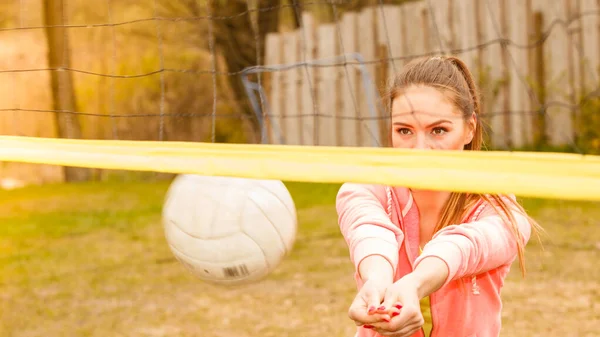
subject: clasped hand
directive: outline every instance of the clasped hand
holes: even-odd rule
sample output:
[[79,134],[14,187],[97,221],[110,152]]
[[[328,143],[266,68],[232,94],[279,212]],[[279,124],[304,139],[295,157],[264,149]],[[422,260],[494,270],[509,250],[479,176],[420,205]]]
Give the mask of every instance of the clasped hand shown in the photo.
[[357,325],[367,329],[372,329],[381,335],[396,337],[407,337],[412,335],[423,326],[424,320],[420,308],[420,301],[416,284],[406,277],[405,277],[389,285],[376,280],[367,280],[361,288],[350,307],[349,312],[349,316]]

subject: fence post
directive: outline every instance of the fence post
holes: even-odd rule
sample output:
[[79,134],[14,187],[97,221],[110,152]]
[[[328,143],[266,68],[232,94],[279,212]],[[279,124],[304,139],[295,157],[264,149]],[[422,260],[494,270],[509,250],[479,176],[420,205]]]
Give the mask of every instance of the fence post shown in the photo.
[[546,143],[546,109],[544,105],[546,101],[545,82],[544,46],[542,41],[543,35],[544,18],[542,12],[536,11],[533,16],[533,33],[532,40],[536,43],[534,48],[533,59],[534,69],[533,71],[534,81],[537,91],[537,96],[539,99],[540,105],[534,107],[537,112],[534,119],[534,144],[538,149]]

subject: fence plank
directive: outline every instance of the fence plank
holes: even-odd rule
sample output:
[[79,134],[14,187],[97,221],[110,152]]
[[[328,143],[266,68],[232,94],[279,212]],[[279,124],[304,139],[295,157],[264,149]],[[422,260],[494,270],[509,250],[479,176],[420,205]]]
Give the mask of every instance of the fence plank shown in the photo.
[[[288,115],[294,110],[287,103],[288,96],[287,98],[288,87],[293,86],[293,84],[289,82],[290,70],[286,69],[284,70],[276,70],[278,80],[280,96],[280,101],[278,102],[280,114],[278,119],[281,137],[284,144],[289,144],[289,135],[292,131],[288,129]],[[280,63],[287,66],[291,64],[290,59],[289,61],[286,57],[290,55],[285,50],[288,46],[288,32],[280,34]]]
[[[421,1],[417,2],[409,2],[402,6],[402,14],[403,18],[402,23],[405,36],[404,42],[404,46],[406,62],[408,62],[416,57],[422,56],[426,51],[425,35],[420,22],[422,17],[422,13],[425,8],[425,2]],[[420,19],[415,19],[416,17]]]
[[568,93],[570,104],[576,104],[579,98],[581,87],[581,79],[580,72],[582,69],[581,64],[581,60],[583,60],[582,45],[583,38],[582,29],[582,22],[579,18],[581,9],[579,1],[565,1],[565,11],[567,19],[571,22],[569,26],[567,39],[568,39],[567,45],[568,69]]
[[[300,101],[302,117],[301,121],[302,125],[302,145],[316,145],[316,137],[315,122],[317,110],[315,72],[315,68],[311,66],[306,66],[301,69],[300,83],[301,99]],[[303,13],[302,18],[303,28],[300,29],[302,32],[300,36],[300,60],[304,62],[313,61],[316,57],[316,30],[314,17],[309,13]]]
[[[265,80],[268,84],[266,99],[268,103],[267,117],[265,119],[266,126],[268,131],[269,143],[274,144],[284,144],[282,129],[282,113],[283,95],[281,83],[282,71],[274,71],[267,74]],[[281,64],[283,60],[281,48],[281,35],[274,33],[266,34],[265,41],[266,48],[265,57],[265,65],[274,65]]]
[[[345,64],[341,72],[339,87],[340,87],[340,100],[339,109],[341,118],[339,122],[339,132],[338,136],[342,146],[359,146],[360,121],[356,118],[360,117],[359,110],[359,100],[357,94],[360,93],[360,76],[355,65],[351,64]],[[340,25],[342,41],[340,43],[341,54],[347,55],[357,52],[357,46],[356,40],[357,32],[357,14],[352,12],[343,14]],[[345,61],[352,63],[356,63],[355,59],[350,58]]]
[[510,101],[509,108],[511,112],[510,117],[510,138],[512,146],[521,147],[532,142],[533,138],[532,127],[532,122],[529,103],[528,94],[530,87],[527,81],[527,76],[529,72],[528,65],[528,49],[521,47],[528,44],[529,40],[527,9],[527,3],[522,0],[507,0],[507,9],[510,9],[510,14],[507,18],[507,25],[509,29],[509,37],[512,42],[507,48],[509,55],[508,63],[509,73],[509,89]]
[[475,46],[477,46],[477,31],[475,7],[476,8],[475,2],[478,0],[455,0],[450,2],[454,4],[452,19],[454,32],[452,47],[461,51],[455,54],[464,61],[468,68],[475,74],[478,52]]
[[482,86],[484,91],[486,111],[483,117],[485,121],[491,129],[490,134],[491,142],[495,148],[506,148],[508,144],[507,134],[508,130],[505,121],[508,111],[508,96],[506,60],[506,51],[497,40],[505,37],[503,30],[504,27],[502,14],[505,12],[504,1],[495,1],[487,2],[481,6],[482,30],[481,34],[483,42],[487,44],[483,49],[482,53],[484,62],[485,80]]
[[546,110],[546,136],[550,144],[555,145],[563,145],[573,143],[574,138],[573,129],[573,122],[570,109],[563,105],[569,101],[568,92],[564,83],[568,83],[568,77],[566,73],[568,69],[568,57],[566,51],[568,41],[566,31],[563,25],[553,24],[556,20],[566,20],[565,11],[561,0],[543,1],[536,0],[532,2],[532,8],[541,12],[544,17],[542,30],[547,33],[543,48],[544,52],[545,76],[545,81],[544,85]]
[[387,55],[390,59],[388,63],[388,67],[386,83],[389,86],[398,72],[400,72],[404,62],[398,58],[405,56],[406,52],[404,48],[403,21],[402,14],[402,6],[383,5],[383,12],[379,14],[378,24],[377,28],[378,42],[387,46]]
[[600,3],[596,0],[581,0],[581,20],[584,44],[582,46],[584,55],[582,60],[583,70],[583,86],[584,90],[583,97],[591,91],[598,87],[600,80],[600,21],[600,17],[597,13],[600,9]]
[[428,11],[427,20],[429,40],[428,42],[430,51],[436,54],[449,54],[452,49],[455,48],[454,44],[455,26],[452,21],[453,15],[453,1],[443,1],[432,3],[425,1],[424,8]]
[[[317,68],[317,76],[318,108],[319,116],[317,119],[318,145],[332,146],[336,145],[337,131],[335,127],[337,115],[336,106],[336,92],[337,85],[336,68],[332,66],[326,66]],[[336,49],[337,32],[334,24],[322,24],[317,29],[317,33],[319,37],[317,52],[318,59],[322,60],[336,56]]]
[[[301,145],[302,141],[301,136],[301,111],[299,102],[300,94],[299,88],[300,72],[301,68],[294,67],[284,71],[285,91],[284,95],[285,105],[285,115],[283,118],[283,122],[285,133],[285,143],[289,145]],[[297,30],[284,33],[282,42],[284,62],[283,63],[287,65],[296,65],[300,61],[299,57],[298,38],[300,31]]]
[[[376,84],[376,66],[374,62],[376,59],[376,51],[375,16],[374,7],[367,7],[358,12],[358,17],[359,23],[357,27],[358,39],[358,51],[366,63],[362,65],[361,84],[357,86],[358,90],[356,94],[359,99],[360,122],[360,141],[359,146],[373,146],[377,144],[381,144],[379,137],[379,113],[373,98],[377,99]],[[365,88],[365,75],[370,81]]]
[[[403,49],[403,45],[402,22],[403,24],[401,6],[389,5],[382,5],[377,8],[376,18],[377,26],[377,43],[382,47],[385,53],[381,53],[380,57],[387,59],[384,69],[380,74],[384,77],[380,83],[381,87],[379,92],[384,96],[389,94],[390,87],[393,83],[396,76],[402,69],[404,62],[397,58],[402,57],[405,53]],[[390,119],[389,103],[382,98],[380,108],[382,117],[379,124],[380,129],[379,131],[382,146],[391,146],[390,141],[391,117]]]

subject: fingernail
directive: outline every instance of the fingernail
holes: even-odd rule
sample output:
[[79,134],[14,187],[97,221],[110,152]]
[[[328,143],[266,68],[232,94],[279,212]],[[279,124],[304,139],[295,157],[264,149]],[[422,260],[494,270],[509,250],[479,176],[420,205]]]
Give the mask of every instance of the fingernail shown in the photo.
[[376,308],[374,306],[370,306],[372,307],[369,307],[368,311],[371,313],[372,312],[376,310]]
[[374,327],[370,325],[363,325],[363,327],[369,329],[373,329]]
[[398,304],[394,305],[394,307],[398,309],[402,309],[402,305]]
[[380,310],[385,310],[385,306],[381,306],[377,309]]
[[397,316],[398,315],[400,314],[398,312],[394,312],[390,315],[393,317]]
[[390,322],[388,319],[384,318],[381,319],[386,322]]

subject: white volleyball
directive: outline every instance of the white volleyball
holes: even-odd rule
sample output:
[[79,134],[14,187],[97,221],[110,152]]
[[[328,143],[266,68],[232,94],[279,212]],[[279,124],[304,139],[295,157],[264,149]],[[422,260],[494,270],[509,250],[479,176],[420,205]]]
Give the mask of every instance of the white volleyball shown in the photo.
[[163,222],[166,239],[172,253],[188,270],[201,279],[209,282],[230,285],[237,285],[257,281],[266,276],[278,266],[293,247],[297,231],[297,216],[294,202],[286,186],[280,181],[225,177],[205,176],[186,174],[177,176],[171,184],[167,193],[162,212]]

